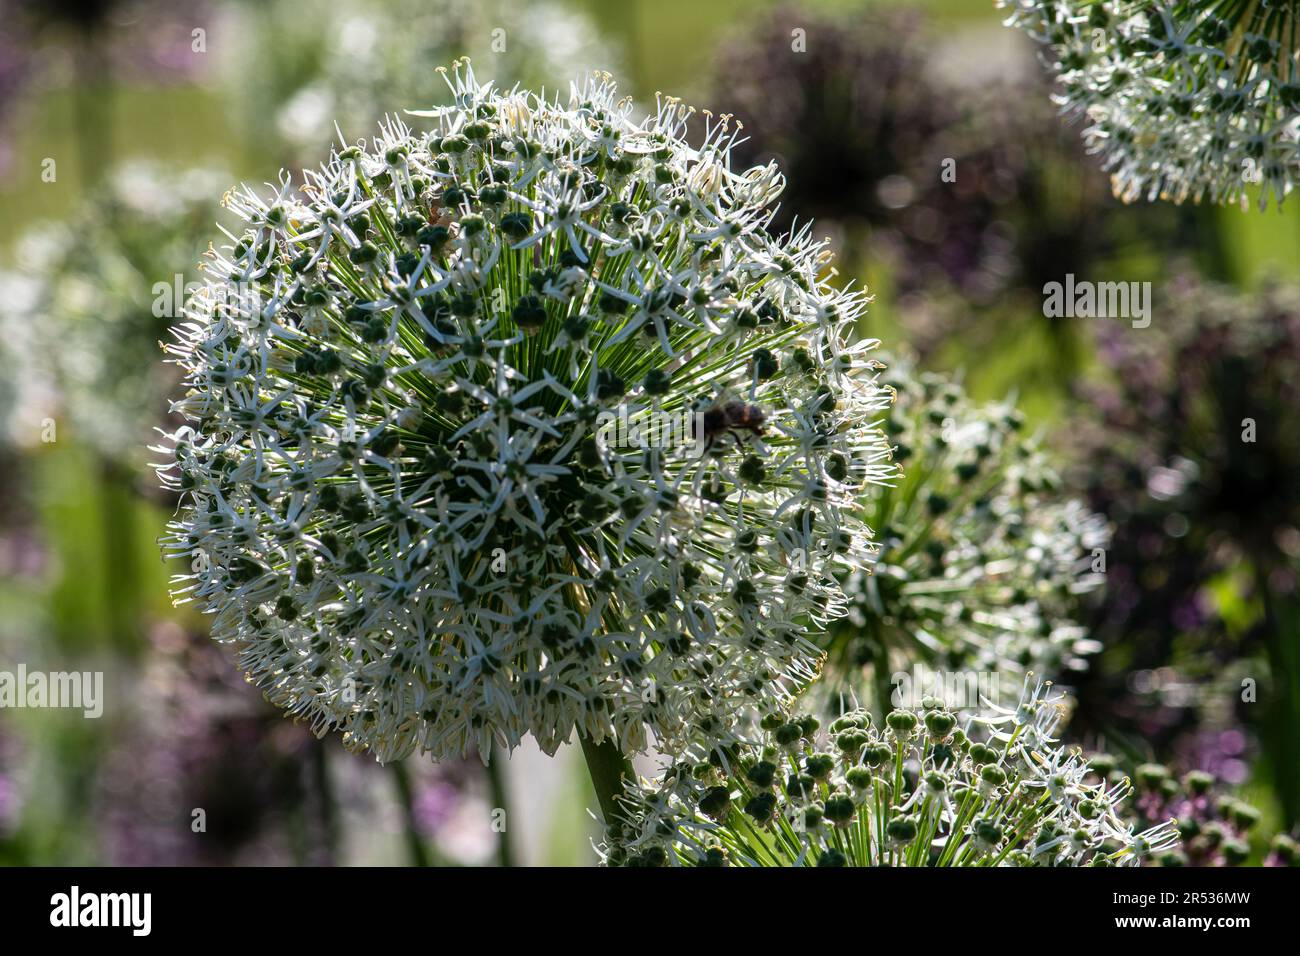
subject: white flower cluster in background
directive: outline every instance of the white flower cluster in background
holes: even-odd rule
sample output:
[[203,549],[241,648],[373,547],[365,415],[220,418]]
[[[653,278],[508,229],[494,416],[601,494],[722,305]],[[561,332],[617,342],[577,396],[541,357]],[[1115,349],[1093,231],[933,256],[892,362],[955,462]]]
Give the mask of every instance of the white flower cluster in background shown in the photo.
[[463,52],[492,65],[495,76],[527,84],[564,82],[595,62],[611,69],[619,59],[586,16],[553,0],[280,0],[237,10],[230,28],[250,42],[236,44],[225,66],[239,106],[296,154],[311,156],[313,162],[326,152],[337,123],[347,137],[367,134],[395,104],[425,104],[437,96],[442,84],[433,67]]
[[944,670],[997,674],[1009,694],[1015,693],[1026,671],[1059,680],[1086,668],[1088,657],[1100,648],[1080,622],[1082,596],[1101,588],[1109,532],[1104,518],[1068,496],[1040,443],[1024,430],[1024,415],[1009,401],[977,403],[952,379],[915,369],[912,361],[885,358],[890,369],[883,381],[896,395],[884,424],[900,472],[893,486],[874,496],[865,514],[882,548],[875,567],[855,571],[845,587],[853,599],[852,613],[832,626],[826,692],[834,697],[844,693],[879,713],[888,708],[892,675],[919,662]]
[[1256,0],[1230,4],[1211,4],[1181,0],[1151,3],[1129,0],[999,0],[1009,12],[1006,23],[1022,29],[1044,46],[1046,58],[1059,75],[1061,106],[1087,115],[1084,137],[1103,157],[1117,196],[1126,201],[1159,199],[1246,203],[1257,188],[1261,207],[1284,200],[1300,175],[1300,64],[1297,60],[1297,6],[1293,3]]
[[14,265],[0,273],[0,444],[22,447],[55,440],[48,423],[70,427],[77,439],[112,461],[135,467],[155,425],[165,418],[176,376],[159,364],[159,341],[183,304],[186,284],[195,277],[174,271],[194,262],[206,246],[217,204],[214,195],[228,179],[225,173],[202,169],[168,171],[149,161],[118,166],[66,221],[36,225],[24,232],[14,248]]
[[[669,753],[696,732],[721,740],[754,705],[779,706],[815,675],[822,654],[810,638],[848,607],[839,579],[873,557],[859,497],[892,469],[876,420],[888,402],[868,342],[851,336],[865,296],[829,284],[826,249],[805,230],[778,240],[766,230],[782,181],[774,166],[735,172],[727,160],[735,130],[707,114],[698,148],[684,139],[693,111],[667,98],[640,122],[603,73],[574,83],[563,101],[479,84],[465,63],[448,76],[454,104],[430,111],[426,133],[390,119],[372,145],[343,147],[296,189],[287,176],[267,195],[241,188],[226,203],[245,225],[204,266],[208,278],[169,348],[189,387],[176,409],[188,419],[161,474],[184,498],[167,547],[192,565],[178,592],[214,614],[214,637],[237,646],[242,665],[273,702],[385,760],[420,750],[439,758],[533,736],[550,753],[577,732],[635,753],[654,741]],[[666,442],[601,430],[611,415],[634,422],[693,420],[695,432]]]

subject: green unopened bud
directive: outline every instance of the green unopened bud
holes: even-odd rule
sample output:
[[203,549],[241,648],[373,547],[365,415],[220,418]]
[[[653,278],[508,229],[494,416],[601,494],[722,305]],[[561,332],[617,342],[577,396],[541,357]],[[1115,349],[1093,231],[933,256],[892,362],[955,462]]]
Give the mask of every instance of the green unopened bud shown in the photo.
[[731,799],[730,788],[725,786],[710,788],[699,801],[699,808],[702,813],[719,822],[724,821],[730,813]]
[[886,724],[893,733],[901,739],[909,739],[916,729],[918,724],[918,718],[913,712],[902,710],[896,710],[889,713],[886,717]]
[[924,718],[928,733],[936,740],[941,740],[947,737],[956,724],[956,716],[948,711],[929,711]]
[[890,820],[886,827],[887,836],[895,846],[900,847],[911,844],[917,838],[918,828],[915,817],[902,817]]

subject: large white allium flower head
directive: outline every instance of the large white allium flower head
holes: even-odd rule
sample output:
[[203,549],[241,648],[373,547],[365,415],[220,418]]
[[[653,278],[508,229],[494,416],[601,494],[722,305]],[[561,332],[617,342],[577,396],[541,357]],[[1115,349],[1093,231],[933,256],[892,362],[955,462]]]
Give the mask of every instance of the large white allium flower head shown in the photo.
[[1143,198],[1247,203],[1251,190],[1258,187],[1261,209],[1271,200],[1281,202],[1300,177],[1300,51],[1296,44],[1300,9],[1291,1],[1253,0],[1225,5],[1176,0],[1151,3],[1127,0],[999,0],[1009,11],[1007,22],[1022,29],[1041,44],[1061,83],[1060,104],[1089,118],[1084,137],[1103,156],[1117,196],[1127,201]]
[[1062,747],[1056,735],[1065,698],[1046,684],[1029,678],[1016,706],[962,714],[932,703],[919,710],[894,710],[879,727],[866,710],[843,714],[823,730],[815,716],[773,714],[764,719],[760,740],[720,761],[674,764],[659,784],[631,791],[625,801],[627,811],[602,849],[605,862],[616,865],[789,866],[1087,866],[1141,865],[1178,844],[1172,820],[1142,828],[1122,810],[1132,784],[1098,780],[1081,753]]
[[169,347],[189,386],[164,479],[185,494],[167,546],[193,564],[178,590],[215,614],[214,637],[238,646],[242,665],[273,702],[385,760],[419,749],[440,757],[533,735],[548,753],[577,732],[636,752],[653,736],[669,752],[693,732],[724,734],[752,704],[777,705],[816,674],[821,654],[809,637],[847,609],[839,578],[872,558],[870,534],[857,504],[864,485],[888,475],[887,446],[873,421],[888,402],[867,342],[851,338],[866,297],[830,285],[825,248],[804,230],[778,239],[766,229],[782,181],[774,167],[732,171],[727,157],[735,129],[709,115],[699,148],[684,139],[691,110],[668,98],[639,123],[606,74],[578,80],[563,101],[478,83],[466,62],[447,75],[454,103],[428,112],[424,133],[390,119],[370,146],[343,147],[296,189],[287,175],[268,196],[242,188],[226,200],[245,225],[206,263],[207,281]]

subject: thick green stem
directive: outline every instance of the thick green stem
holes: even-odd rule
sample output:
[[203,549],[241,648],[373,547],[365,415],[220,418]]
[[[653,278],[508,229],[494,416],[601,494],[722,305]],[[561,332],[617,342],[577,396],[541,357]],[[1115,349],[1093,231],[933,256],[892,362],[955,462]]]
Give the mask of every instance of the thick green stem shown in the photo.
[[607,740],[596,743],[580,735],[583,752],[606,825],[621,819],[621,813],[618,800],[625,790],[624,780],[635,780],[635,773],[630,761],[613,742]]
[[486,771],[488,784],[493,808],[503,811],[502,818],[505,826],[497,833],[497,864],[502,867],[510,867],[514,865],[514,861],[509,831],[512,822],[509,805],[509,795],[505,779],[505,770],[506,752],[494,743]]
[[413,865],[420,867],[427,867],[431,865],[430,854],[416,824],[414,808],[414,795],[409,773],[403,762],[392,763],[392,773],[403,815],[405,836]]
[[1272,773],[1274,785],[1287,827],[1294,826],[1300,818],[1300,742],[1295,731],[1300,724],[1300,614],[1294,599],[1274,592],[1269,579],[1269,568],[1281,566],[1275,561],[1259,561],[1256,567],[1256,584],[1264,609],[1264,639],[1270,665],[1272,687],[1270,700],[1265,704],[1266,718],[1261,722],[1260,739]]
[[333,866],[338,864],[339,856],[338,849],[339,823],[335,796],[329,770],[326,744],[321,740],[313,740],[312,749],[312,773],[316,793],[318,821],[323,859],[323,865]]
[[883,727],[885,718],[894,710],[893,697],[894,685],[890,668],[889,648],[881,628],[874,626],[874,622],[868,622],[872,633],[872,639],[876,649],[875,660],[872,665],[878,711],[877,715]]

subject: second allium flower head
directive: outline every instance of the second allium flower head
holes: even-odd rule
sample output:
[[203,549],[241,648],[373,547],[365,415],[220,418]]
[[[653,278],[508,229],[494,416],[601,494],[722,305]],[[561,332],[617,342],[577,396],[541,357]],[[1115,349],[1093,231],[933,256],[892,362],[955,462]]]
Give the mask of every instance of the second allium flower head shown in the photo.
[[1009,11],[1007,23],[1019,27],[1044,46],[1046,57],[1059,75],[1061,104],[1088,116],[1085,138],[1105,159],[1117,195],[1128,201],[1142,198],[1247,203],[1248,191],[1258,184],[1261,209],[1271,200],[1281,203],[1300,177],[1300,55],[1297,45],[1297,5],[1291,0],[1245,0],[1217,3],[1165,0],[1155,3],[1132,0],[998,0]]
[[[169,350],[188,375],[182,428],[163,477],[186,494],[167,546],[194,563],[180,590],[215,614],[214,636],[239,647],[241,663],[274,702],[386,760],[420,749],[438,758],[533,734],[548,752],[577,732],[639,751],[650,733],[670,752],[701,730],[721,740],[754,703],[777,707],[814,674],[821,656],[806,634],[846,611],[837,576],[871,559],[872,543],[856,502],[864,485],[888,474],[887,448],[874,420],[889,398],[876,382],[871,342],[851,340],[865,297],[827,284],[825,248],[804,231],[777,240],[767,229],[782,182],[775,167],[730,170],[731,127],[707,114],[701,147],[685,142],[690,110],[666,98],[640,123],[603,74],[574,83],[566,102],[479,84],[465,63],[449,75],[454,104],[431,111],[428,133],[390,120],[372,146],[341,149],[296,191],[287,177],[270,197],[241,189],[226,202],[245,224],[208,262],[206,289],[193,300]],[[613,409],[632,421],[673,414],[705,425],[704,455],[660,443],[610,440],[598,425]]]

